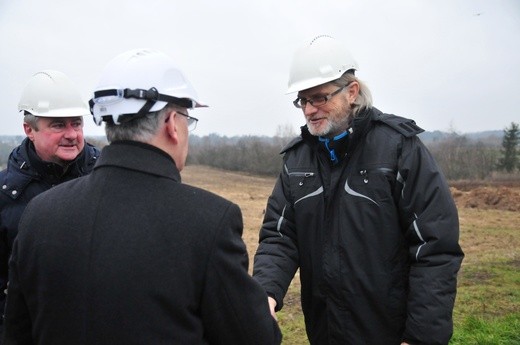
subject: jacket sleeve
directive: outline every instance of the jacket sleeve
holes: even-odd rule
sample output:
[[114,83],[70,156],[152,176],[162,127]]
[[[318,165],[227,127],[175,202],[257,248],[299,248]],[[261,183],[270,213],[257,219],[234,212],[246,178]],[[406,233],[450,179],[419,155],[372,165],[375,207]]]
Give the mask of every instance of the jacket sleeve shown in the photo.
[[264,288],[269,296],[273,297],[277,301],[276,311],[280,310],[283,306],[283,299],[298,267],[298,252],[297,241],[292,202],[290,202],[288,174],[285,169],[280,175],[276,183],[272,193],[268,200],[265,214],[259,237],[259,246],[255,255],[254,264],[253,276]]
[[409,246],[409,256],[411,263],[409,279],[409,292],[407,306],[407,318],[404,339],[410,343],[431,344],[448,344],[453,331],[452,313],[456,294],[456,277],[464,255],[459,245],[459,227],[457,211],[445,178],[430,153],[416,136],[403,141],[402,153],[399,162],[397,179],[402,189],[398,203],[401,219]]
[[206,270],[206,276],[202,299],[201,310],[204,326],[205,337],[212,344],[281,344],[281,333],[276,322],[270,313],[266,293],[262,288],[248,273],[248,255],[246,247],[241,237],[243,228],[241,212],[237,205],[232,204],[222,216],[211,252]]
[[5,308],[6,296],[7,285],[8,277],[8,263],[9,255],[7,235],[7,228],[4,226],[2,218],[2,206],[0,203],[0,345],[3,344],[3,324]]

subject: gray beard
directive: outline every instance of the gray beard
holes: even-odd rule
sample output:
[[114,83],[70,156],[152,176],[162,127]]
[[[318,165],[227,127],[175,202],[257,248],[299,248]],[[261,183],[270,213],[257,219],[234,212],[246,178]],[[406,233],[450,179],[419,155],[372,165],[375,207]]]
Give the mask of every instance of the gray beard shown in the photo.
[[351,121],[350,119],[351,115],[350,114],[339,120],[336,119],[331,121],[330,118],[327,122],[325,129],[316,132],[307,120],[307,126],[310,134],[314,136],[328,137],[331,138],[343,132],[348,128]]

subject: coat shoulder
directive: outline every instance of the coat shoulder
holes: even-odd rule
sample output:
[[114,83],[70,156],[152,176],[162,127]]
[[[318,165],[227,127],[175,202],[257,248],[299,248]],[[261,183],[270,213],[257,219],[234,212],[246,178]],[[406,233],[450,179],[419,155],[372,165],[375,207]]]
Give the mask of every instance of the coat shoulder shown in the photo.
[[374,117],[374,121],[378,122],[390,127],[401,134],[406,137],[412,137],[414,136],[425,131],[417,125],[414,120],[399,116],[391,114],[387,114],[379,112]]
[[288,151],[300,145],[303,141],[303,139],[301,135],[293,139],[284,147],[280,153],[280,154],[284,154]]

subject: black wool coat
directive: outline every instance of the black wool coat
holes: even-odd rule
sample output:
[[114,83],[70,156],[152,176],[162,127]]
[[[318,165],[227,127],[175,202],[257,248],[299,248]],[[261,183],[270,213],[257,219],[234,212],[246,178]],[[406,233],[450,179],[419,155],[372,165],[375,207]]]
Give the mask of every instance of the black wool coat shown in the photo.
[[134,142],[116,142],[104,148],[91,175],[61,185],[34,198],[28,206],[22,218],[10,263],[11,271],[6,310],[5,337],[8,344],[97,344],[263,344],[280,343],[281,334],[269,311],[266,292],[247,274],[248,258],[246,248],[241,236],[243,227],[241,213],[238,206],[212,193],[181,183],[180,175],[172,159],[162,151],[152,146]]

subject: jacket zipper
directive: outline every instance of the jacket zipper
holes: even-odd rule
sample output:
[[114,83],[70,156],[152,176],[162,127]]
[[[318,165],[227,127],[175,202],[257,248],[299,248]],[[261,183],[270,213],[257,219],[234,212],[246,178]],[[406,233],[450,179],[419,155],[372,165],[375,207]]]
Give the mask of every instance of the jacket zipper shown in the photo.
[[289,176],[300,177],[302,178],[298,184],[300,186],[302,186],[304,183],[305,178],[312,177],[316,176],[315,175],[315,173],[311,172],[291,172],[290,171]]

